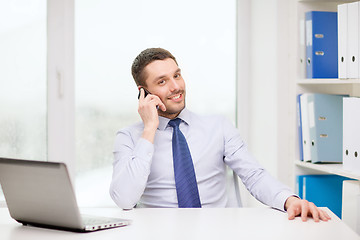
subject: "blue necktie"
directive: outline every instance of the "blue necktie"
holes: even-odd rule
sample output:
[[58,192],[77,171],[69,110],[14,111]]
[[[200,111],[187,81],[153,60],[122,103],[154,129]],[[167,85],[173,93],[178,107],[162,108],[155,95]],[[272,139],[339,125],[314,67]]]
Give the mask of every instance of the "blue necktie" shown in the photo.
[[175,180],[178,202],[178,208],[201,208],[201,206],[193,163],[189,149],[185,138],[181,131],[180,132],[179,126],[181,119],[177,118],[169,121],[169,125],[174,128],[173,129],[172,145]]

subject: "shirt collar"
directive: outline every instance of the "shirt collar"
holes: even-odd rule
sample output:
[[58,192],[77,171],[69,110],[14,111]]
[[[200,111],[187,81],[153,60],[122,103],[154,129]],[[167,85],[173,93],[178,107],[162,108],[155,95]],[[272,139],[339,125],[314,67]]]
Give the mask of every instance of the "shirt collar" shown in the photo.
[[[188,125],[192,124],[191,123],[191,112],[185,108],[180,112],[180,113],[177,118],[179,118],[183,121]],[[159,124],[158,129],[161,130],[165,130],[166,126],[167,127],[170,120],[171,119],[159,116]]]

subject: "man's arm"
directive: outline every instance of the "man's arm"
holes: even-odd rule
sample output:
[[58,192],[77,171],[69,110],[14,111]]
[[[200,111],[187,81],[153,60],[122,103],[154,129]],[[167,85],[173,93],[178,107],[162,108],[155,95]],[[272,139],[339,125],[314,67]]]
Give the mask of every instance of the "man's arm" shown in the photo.
[[297,216],[301,216],[302,220],[306,221],[308,216],[312,216],[315,222],[319,222],[319,220],[327,221],[331,219],[331,217],[324,211],[320,209],[313,203],[306,200],[299,199],[298,197],[292,196],[287,199],[285,203],[285,207],[284,207],[288,214],[288,219],[291,220],[295,218]]
[[294,195],[293,191],[287,186],[283,184],[273,177],[259,164],[248,150],[247,146],[241,137],[238,130],[231,123],[224,119],[223,121],[224,141],[224,160],[227,165],[235,171],[242,181],[247,189],[256,199],[265,204],[285,212],[284,203],[289,197]]
[[138,112],[142,119],[144,126],[140,138],[139,134],[133,133],[127,130],[120,131],[117,135],[115,145],[113,171],[113,176],[110,188],[110,194],[112,198],[118,206],[124,209],[130,209],[134,207],[140,199],[145,189],[148,177],[150,173],[152,158],[154,152],[154,148],[153,144],[155,135],[159,122],[157,110],[157,105],[164,111],[166,110],[164,105],[157,96],[151,95],[145,98],[145,94],[143,89],[140,89],[140,95]]
[[113,171],[112,181],[110,187],[110,195],[116,204],[123,209],[131,209],[138,203],[145,189],[148,177],[150,173],[151,166],[154,149],[153,144],[139,136],[140,132],[136,136],[132,136],[130,132],[126,129],[119,132],[116,137],[115,144]]
[[283,211],[287,211],[288,213],[289,219],[293,219],[297,216],[301,215],[303,221],[306,221],[307,216],[312,216],[316,222],[320,220],[326,221],[330,219],[329,215],[325,212],[318,208],[312,203],[297,197],[292,193],[291,189],[286,186],[271,176],[254,159],[247,149],[246,145],[241,139],[237,129],[229,123],[225,122],[224,125],[225,147],[225,161],[239,176],[252,195],[265,204]]

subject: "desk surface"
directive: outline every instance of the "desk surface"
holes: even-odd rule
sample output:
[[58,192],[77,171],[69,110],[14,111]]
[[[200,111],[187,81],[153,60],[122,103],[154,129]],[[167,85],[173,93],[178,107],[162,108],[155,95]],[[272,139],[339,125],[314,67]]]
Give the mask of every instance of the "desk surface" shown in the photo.
[[328,222],[322,222],[316,223],[311,219],[303,223],[299,217],[291,221],[287,219],[287,214],[270,208],[241,208],[233,209],[229,208],[207,209],[136,209],[128,211],[123,211],[119,209],[109,208],[104,208],[82,209],[83,213],[102,216],[108,216],[133,219],[132,225],[125,227],[89,233],[78,233],[24,226],[10,218],[7,208],[0,208],[0,235],[2,240],[34,239],[38,240],[47,239],[55,240],[74,239],[104,239],[109,240],[114,239],[118,240],[125,239],[144,239],[148,240],[157,239],[165,239],[172,240],[176,239],[187,240],[217,239],[221,240],[225,238],[243,239],[247,240],[258,239],[324,239],[351,240],[360,239],[360,237],[339,219],[339,218],[326,208],[325,210],[331,215],[332,219]]

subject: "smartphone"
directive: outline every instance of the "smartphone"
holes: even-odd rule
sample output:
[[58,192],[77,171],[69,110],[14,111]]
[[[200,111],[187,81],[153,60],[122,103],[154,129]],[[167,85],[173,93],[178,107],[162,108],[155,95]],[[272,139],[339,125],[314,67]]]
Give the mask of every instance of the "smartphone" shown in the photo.
[[[148,94],[151,94],[147,89],[143,88],[141,89],[144,89],[145,94],[145,98]],[[140,94],[141,92],[139,88],[138,100],[140,98]]]

